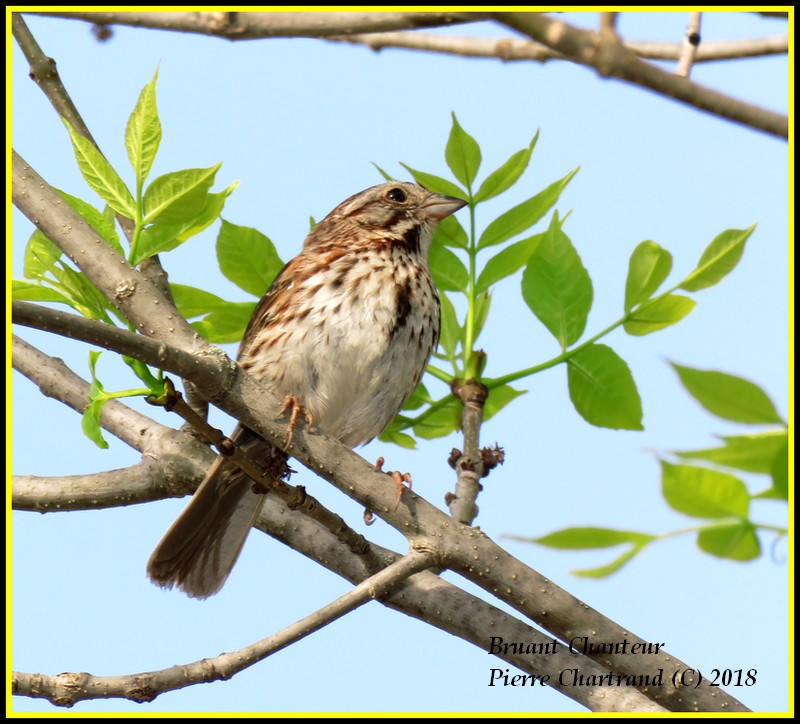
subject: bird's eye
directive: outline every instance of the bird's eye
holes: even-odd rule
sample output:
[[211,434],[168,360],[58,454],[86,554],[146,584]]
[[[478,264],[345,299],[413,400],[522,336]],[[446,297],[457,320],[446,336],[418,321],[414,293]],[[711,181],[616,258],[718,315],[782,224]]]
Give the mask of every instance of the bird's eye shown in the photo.
[[400,203],[405,202],[407,199],[406,193],[399,187],[395,187],[387,192],[387,198],[393,201]]

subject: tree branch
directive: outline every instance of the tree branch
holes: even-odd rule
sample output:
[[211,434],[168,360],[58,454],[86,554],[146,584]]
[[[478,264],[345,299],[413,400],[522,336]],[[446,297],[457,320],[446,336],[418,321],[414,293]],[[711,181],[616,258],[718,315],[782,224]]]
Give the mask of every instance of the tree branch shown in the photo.
[[29,64],[29,77],[37,84],[58,114],[69,121],[70,125],[81,135],[87,138],[97,147],[96,143],[83,119],[63,85],[58,74],[55,61],[44,53],[33,36],[19,11],[12,14],[12,34]]
[[208,372],[215,372],[218,368],[211,362],[204,360],[199,361],[192,354],[149,338],[112,325],[34,303],[17,300],[12,300],[12,319],[13,323],[53,333],[136,358],[160,369],[167,369],[178,375],[184,376],[194,373],[199,365],[205,365]]
[[[373,466],[336,440],[320,434],[310,434],[304,427],[295,430],[291,453],[305,465],[366,507],[380,514],[384,520],[408,537],[412,548],[440,550],[447,565],[549,630],[566,643],[582,631],[592,631],[594,636],[603,641],[629,641],[631,645],[644,642],[512,557],[478,530],[462,525],[453,525],[450,518],[410,490],[404,496],[405,505],[395,508],[395,486],[382,474],[375,472]],[[250,375],[242,374],[234,380],[228,395],[219,405],[274,444],[280,444],[285,430],[273,418],[280,401],[251,380]],[[641,685],[644,694],[669,710],[746,710],[736,699],[705,685],[705,681],[690,693],[669,686],[653,688],[646,684]],[[593,652],[593,658],[616,674],[632,676],[632,681],[650,682],[662,668],[669,677],[676,668],[690,668],[665,651],[648,658]]]
[[39,513],[111,508],[151,501],[158,486],[163,480],[163,473],[157,462],[144,457],[139,463],[127,468],[111,470],[93,474],[52,477],[48,476],[16,475],[12,477],[12,509]]
[[476,22],[488,18],[492,13],[470,12],[296,12],[135,12],[122,11],[118,12],[38,12],[34,14],[84,21],[99,25],[123,25],[210,35],[232,40],[284,37],[324,37],[332,35],[420,28]]
[[483,410],[488,391],[484,385],[473,379],[453,385],[453,392],[462,402],[462,427],[464,439],[464,451],[453,464],[457,474],[456,493],[450,497],[449,507],[451,515],[461,523],[471,525],[478,513],[476,502],[477,497],[482,488],[480,481],[483,476],[484,469],[479,442],[480,429],[483,419]]
[[433,551],[411,551],[410,553],[359,584],[339,598],[293,624],[251,645],[186,665],[176,665],[159,671],[120,676],[100,677],[85,673],[63,673],[56,676],[33,675],[15,671],[12,676],[12,692],[38,698],[45,698],[55,705],[69,707],[81,700],[116,697],[128,699],[139,703],[153,701],[159,694],[196,684],[224,680],[294,643],[371,600],[383,598],[409,577],[429,567],[436,560]]
[[326,37],[326,40],[357,45],[364,45],[377,52],[386,48],[393,48],[414,50],[466,57],[497,59],[503,61],[530,61],[543,62],[556,59],[565,61],[565,58],[542,44],[516,38],[493,39],[464,36],[454,36],[429,33],[396,31],[395,32],[369,33]]
[[[62,360],[48,356],[18,337],[12,334],[12,366],[36,384],[43,395],[55,399],[82,414],[87,404],[89,388],[88,383],[69,369]],[[169,443],[162,434],[169,429],[115,400],[110,400],[104,405],[101,415],[101,423],[104,428],[133,448],[149,454],[169,447]],[[181,455],[186,455],[188,451],[182,448]],[[198,449],[205,447],[198,444]]]
[[679,76],[688,78],[692,66],[696,60],[697,52],[701,40],[700,33],[700,28],[702,12],[693,11],[689,13],[689,19],[678,63],[675,74]]
[[[412,491],[405,492],[402,506],[396,506],[396,486],[370,464],[340,442],[322,434],[311,435],[304,425],[295,430],[290,451],[294,457],[365,507],[373,511],[407,537],[412,548],[438,550],[448,566],[516,608],[567,643],[582,630],[607,641],[645,643],[510,556],[478,530],[457,523]],[[273,444],[281,446],[286,429],[273,418],[281,402],[248,374],[240,372],[221,351],[199,342],[192,328],[174,311],[174,306],[108,245],[100,242],[79,216],[58,202],[61,197],[15,154],[12,164],[14,202],[49,236],[125,314],[136,327],[144,330],[164,344],[176,345],[217,361],[218,366],[198,364],[190,378],[204,396]],[[652,688],[651,683],[661,668],[668,677],[676,668],[689,668],[666,651],[647,657],[592,652],[595,659],[616,674],[627,676],[650,698],[671,710],[732,711],[746,710],[736,699],[704,682],[697,688],[676,690],[670,685]]]
[[[384,602],[388,607],[419,619],[461,638],[485,650],[487,645],[486,631],[505,641],[528,642],[542,652],[553,647],[553,641],[535,629],[429,572],[410,578],[405,587]],[[328,528],[288,507],[283,500],[268,495],[256,527],[305,556],[355,584],[399,558],[399,554],[371,543],[369,551],[356,555]],[[507,650],[495,652],[495,656],[531,675],[550,676],[548,684],[594,711],[665,711],[632,687],[622,686],[608,693],[588,688],[561,685],[559,671],[577,667],[582,675],[600,677],[607,673],[602,667],[580,655],[570,654],[563,648],[547,656]],[[160,445],[152,454],[159,466],[150,489],[151,500],[192,492],[202,479],[214,456],[210,450],[182,433],[164,428],[175,437],[176,448],[183,448],[183,458]],[[61,361],[50,358],[21,340],[15,340],[14,360],[17,367],[53,396],[81,412],[89,384],[70,371]],[[27,476],[18,476],[12,489],[12,504],[16,508],[27,503],[30,510],[50,510],[65,504],[65,495],[79,496],[70,509],[95,508],[97,488],[61,489],[65,481],[93,483],[89,478],[47,479],[47,490],[20,488],[16,481]],[[101,425],[113,432],[139,427],[142,419],[155,428],[162,427],[119,402],[109,401],[101,417]],[[125,501],[130,492],[125,480],[106,474],[99,474],[104,500]],[[182,460],[183,480],[176,482],[164,458]],[[137,438],[140,451],[145,452],[149,434]],[[31,677],[26,686],[38,686],[36,675],[25,675]],[[47,691],[58,684],[51,681]],[[119,417],[123,424],[115,424]]]
[[625,47],[613,33],[606,32],[600,33],[579,29],[539,13],[512,13],[495,13],[496,20],[523,33],[579,64],[594,68],[602,77],[614,77],[670,97],[693,107],[784,139],[788,138],[788,118],[781,114],[752,105],[676,76],[639,59],[633,51]]

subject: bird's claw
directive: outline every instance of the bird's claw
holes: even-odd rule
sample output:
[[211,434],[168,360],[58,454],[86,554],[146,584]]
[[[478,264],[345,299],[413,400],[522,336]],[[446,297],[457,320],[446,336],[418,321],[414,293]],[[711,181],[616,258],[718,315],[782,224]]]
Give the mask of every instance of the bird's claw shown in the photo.
[[313,423],[313,417],[311,412],[302,406],[296,397],[290,395],[285,397],[282,409],[276,417],[276,419],[281,417],[290,411],[289,421],[287,427],[287,434],[285,448],[288,450],[292,442],[293,434],[297,421],[299,415],[302,414],[309,429]]

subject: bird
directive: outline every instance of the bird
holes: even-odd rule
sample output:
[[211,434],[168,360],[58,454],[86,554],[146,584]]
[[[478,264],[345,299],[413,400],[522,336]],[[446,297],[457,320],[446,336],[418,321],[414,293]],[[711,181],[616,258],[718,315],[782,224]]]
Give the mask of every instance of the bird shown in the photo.
[[[285,265],[254,309],[237,354],[238,365],[286,401],[282,412],[291,411],[286,448],[299,414],[317,429],[352,447],[365,444],[381,433],[419,383],[439,339],[440,304],[427,261],[436,224],[466,205],[467,201],[428,190],[418,183],[392,181],[367,188],[343,201],[313,227],[303,243],[301,252]],[[264,501],[265,490],[222,454],[214,461],[189,503],[157,545],[146,566],[149,579],[163,588],[177,587],[192,598],[204,599],[220,591],[230,573]],[[234,444],[272,476],[286,472],[287,452],[269,444],[240,422],[229,437]]]

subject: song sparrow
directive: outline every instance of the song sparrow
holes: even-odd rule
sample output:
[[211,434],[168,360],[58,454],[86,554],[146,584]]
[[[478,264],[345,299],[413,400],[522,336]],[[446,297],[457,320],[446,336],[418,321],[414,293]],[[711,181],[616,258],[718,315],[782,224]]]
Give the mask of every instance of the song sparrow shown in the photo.
[[[314,426],[352,447],[369,441],[384,429],[419,382],[439,336],[439,302],[428,268],[428,252],[436,223],[466,205],[463,200],[434,193],[417,184],[393,182],[372,187],[347,199],[316,225],[305,241],[302,252],[285,266],[257,306],[239,348],[238,359],[241,366],[293,404],[293,418],[300,408],[309,414]],[[206,598],[221,589],[238,556],[264,498],[250,478],[224,457],[219,455],[187,507],[158,544],[148,563],[148,576],[162,588],[176,585],[191,597]],[[230,438],[254,460],[278,475],[287,457],[239,423]]]

